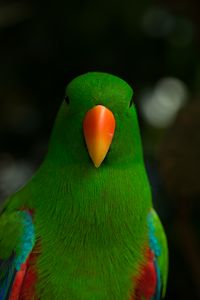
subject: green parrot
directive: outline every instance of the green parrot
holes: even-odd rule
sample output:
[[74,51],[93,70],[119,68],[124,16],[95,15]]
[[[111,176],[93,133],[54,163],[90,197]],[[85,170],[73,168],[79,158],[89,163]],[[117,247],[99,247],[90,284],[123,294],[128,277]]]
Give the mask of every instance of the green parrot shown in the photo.
[[165,295],[168,269],[168,253],[165,233],[158,217],[152,206],[152,196],[144,165],[140,136],[135,107],[132,99],[133,91],[127,83],[114,75],[98,72],[90,72],[73,79],[67,87],[65,97],[57,116],[46,158],[34,176],[24,187],[9,198],[1,208],[0,219],[0,300],[63,300],[142,300],[159,299]]

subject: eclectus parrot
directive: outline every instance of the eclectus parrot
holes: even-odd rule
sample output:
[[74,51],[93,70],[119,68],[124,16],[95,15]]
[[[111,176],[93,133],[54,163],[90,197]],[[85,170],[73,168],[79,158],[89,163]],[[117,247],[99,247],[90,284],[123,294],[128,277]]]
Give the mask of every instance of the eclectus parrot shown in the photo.
[[98,72],[91,72],[75,78],[67,87],[66,95],[59,111],[50,141],[49,150],[44,161],[35,175],[24,187],[9,198],[1,209],[0,222],[0,299],[17,300],[132,300],[142,300],[159,299],[165,295],[168,269],[168,254],[166,237],[159,219],[152,206],[151,192],[144,165],[139,131],[135,107],[132,98],[132,89],[124,80],[110,74]]

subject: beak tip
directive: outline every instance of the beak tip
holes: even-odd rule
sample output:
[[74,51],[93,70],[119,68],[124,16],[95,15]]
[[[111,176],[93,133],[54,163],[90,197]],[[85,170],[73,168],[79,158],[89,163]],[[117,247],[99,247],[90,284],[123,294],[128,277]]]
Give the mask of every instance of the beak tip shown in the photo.
[[95,164],[94,162],[94,166],[97,168],[99,168],[100,164]]
[[101,161],[93,159],[92,158],[93,163],[96,168],[99,168],[100,164],[101,166],[102,160]]

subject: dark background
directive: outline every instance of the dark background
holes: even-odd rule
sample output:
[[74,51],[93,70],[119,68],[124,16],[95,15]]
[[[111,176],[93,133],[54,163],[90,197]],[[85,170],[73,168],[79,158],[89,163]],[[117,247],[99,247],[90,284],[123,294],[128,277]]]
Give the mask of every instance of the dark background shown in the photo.
[[55,116],[62,101],[66,85],[75,76],[92,70],[109,72],[117,75],[128,81],[135,91],[135,102],[138,112],[147,169],[151,183],[155,206],[165,227],[169,242],[170,262],[169,282],[166,299],[200,299],[200,258],[199,254],[200,214],[200,101],[200,59],[199,55],[200,41],[200,0],[135,1],[131,0],[71,1],[15,1],[0,1],[0,199],[2,200],[21,186],[39,166],[47,150],[49,138]]

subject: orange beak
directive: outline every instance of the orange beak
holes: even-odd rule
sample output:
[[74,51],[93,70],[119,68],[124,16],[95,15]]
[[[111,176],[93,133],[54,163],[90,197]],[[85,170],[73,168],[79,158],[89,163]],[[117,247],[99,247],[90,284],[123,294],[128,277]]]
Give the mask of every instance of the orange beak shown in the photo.
[[89,154],[96,168],[98,168],[104,159],[110,147],[113,137],[115,129],[115,119],[113,114],[110,110],[105,107],[101,105],[97,105],[88,111],[85,116],[83,123],[83,127],[84,135]]

